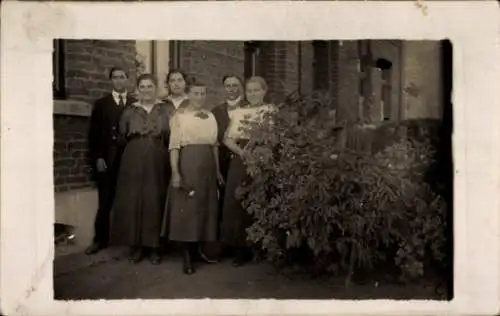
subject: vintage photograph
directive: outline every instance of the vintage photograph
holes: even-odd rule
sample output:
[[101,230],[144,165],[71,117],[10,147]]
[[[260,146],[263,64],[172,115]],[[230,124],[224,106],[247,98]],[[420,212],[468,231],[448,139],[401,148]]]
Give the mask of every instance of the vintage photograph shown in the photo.
[[453,298],[453,241],[452,74],[452,45],[449,41],[355,40],[263,41],[121,40],[55,39],[53,54],[55,231],[54,298],[58,300],[109,299],[422,299],[449,300]]

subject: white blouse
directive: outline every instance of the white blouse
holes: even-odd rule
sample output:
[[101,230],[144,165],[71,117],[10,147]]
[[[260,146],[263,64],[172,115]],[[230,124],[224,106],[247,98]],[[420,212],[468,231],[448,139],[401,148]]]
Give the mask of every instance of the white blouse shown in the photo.
[[[204,110],[194,111],[179,109],[172,118],[170,124],[170,140],[169,149],[179,149],[188,145],[217,145],[217,137],[218,131],[216,119],[213,114],[209,111]],[[201,115],[206,115],[206,118],[197,117],[201,112]]]
[[263,106],[251,107],[240,107],[233,109],[228,110],[230,122],[225,134],[225,138],[238,139],[250,139],[250,135],[243,128],[249,129],[246,121],[255,122],[259,123],[263,121],[265,114],[273,111],[276,108],[272,105],[261,105]]

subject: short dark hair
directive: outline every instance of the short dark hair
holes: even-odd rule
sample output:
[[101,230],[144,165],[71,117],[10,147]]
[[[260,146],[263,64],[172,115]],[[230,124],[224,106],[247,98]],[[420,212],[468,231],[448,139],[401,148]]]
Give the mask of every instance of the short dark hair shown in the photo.
[[140,82],[144,80],[151,80],[157,87],[157,81],[156,77],[152,74],[148,73],[144,73],[146,74],[143,74],[138,77],[136,83],[138,87],[140,83]]
[[187,83],[188,79],[186,73],[183,71],[179,69],[173,69],[169,71],[166,76],[166,84],[168,85],[169,82],[172,75],[175,74],[181,74],[181,75],[186,83]]
[[126,70],[124,68],[120,67],[114,67],[112,68],[111,68],[108,75],[110,80],[111,78],[112,80],[112,77],[114,73],[114,72],[119,71],[123,71],[126,76],[128,79],[128,74]]
[[224,85],[226,81],[226,80],[230,78],[236,78],[239,82],[242,85],[240,86],[244,86],[244,82],[242,78],[237,75],[233,74],[228,74],[224,76],[223,75],[222,82]]

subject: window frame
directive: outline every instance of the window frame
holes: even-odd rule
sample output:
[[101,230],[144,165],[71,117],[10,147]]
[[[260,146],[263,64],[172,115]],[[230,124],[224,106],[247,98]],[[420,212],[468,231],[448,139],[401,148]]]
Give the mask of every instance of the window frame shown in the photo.
[[244,41],[244,75],[245,79],[255,76],[259,75],[260,71],[259,63],[260,47],[260,43],[257,41]]
[[330,59],[330,42],[325,40],[312,40],[313,52],[313,59],[312,63],[313,75],[313,90],[330,90],[330,80],[331,82],[330,71],[331,64]]
[[61,39],[53,39],[52,66],[53,78],[52,82],[53,98],[56,99],[66,99],[67,96],[65,76],[66,71],[65,58],[65,41]]

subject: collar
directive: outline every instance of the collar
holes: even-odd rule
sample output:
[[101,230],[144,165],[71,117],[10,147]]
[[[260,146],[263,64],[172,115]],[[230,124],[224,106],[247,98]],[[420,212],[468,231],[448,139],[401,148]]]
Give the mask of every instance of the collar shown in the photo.
[[[160,99],[156,99],[156,100],[153,104],[153,106],[158,104],[162,104],[163,102],[164,101]],[[140,102],[141,101],[137,101],[133,103],[132,104],[132,105],[137,106],[142,106]]]
[[167,98],[168,102],[169,100],[175,108],[175,109],[179,109],[184,102],[189,99],[188,98],[187,95],[184,95],[184,96],[176,98],[172,98],[172,96],[168,96]]
[[182,97],[177,97],[175,98],[170,95],[166,98],[169,100],[173,102],[180,102],[185,100],[188,99],[187,95],[183,95]]
[[237,105],[241,102],[242,98],[241,96],[233,100],[226,100],[226,103],[231,107],[233,107]]
[[112,93],[113,98],[117,99],[121,97],[124,98],[128,97],[127,96],[127,92],[119,93],[117,91],[113,90]]

